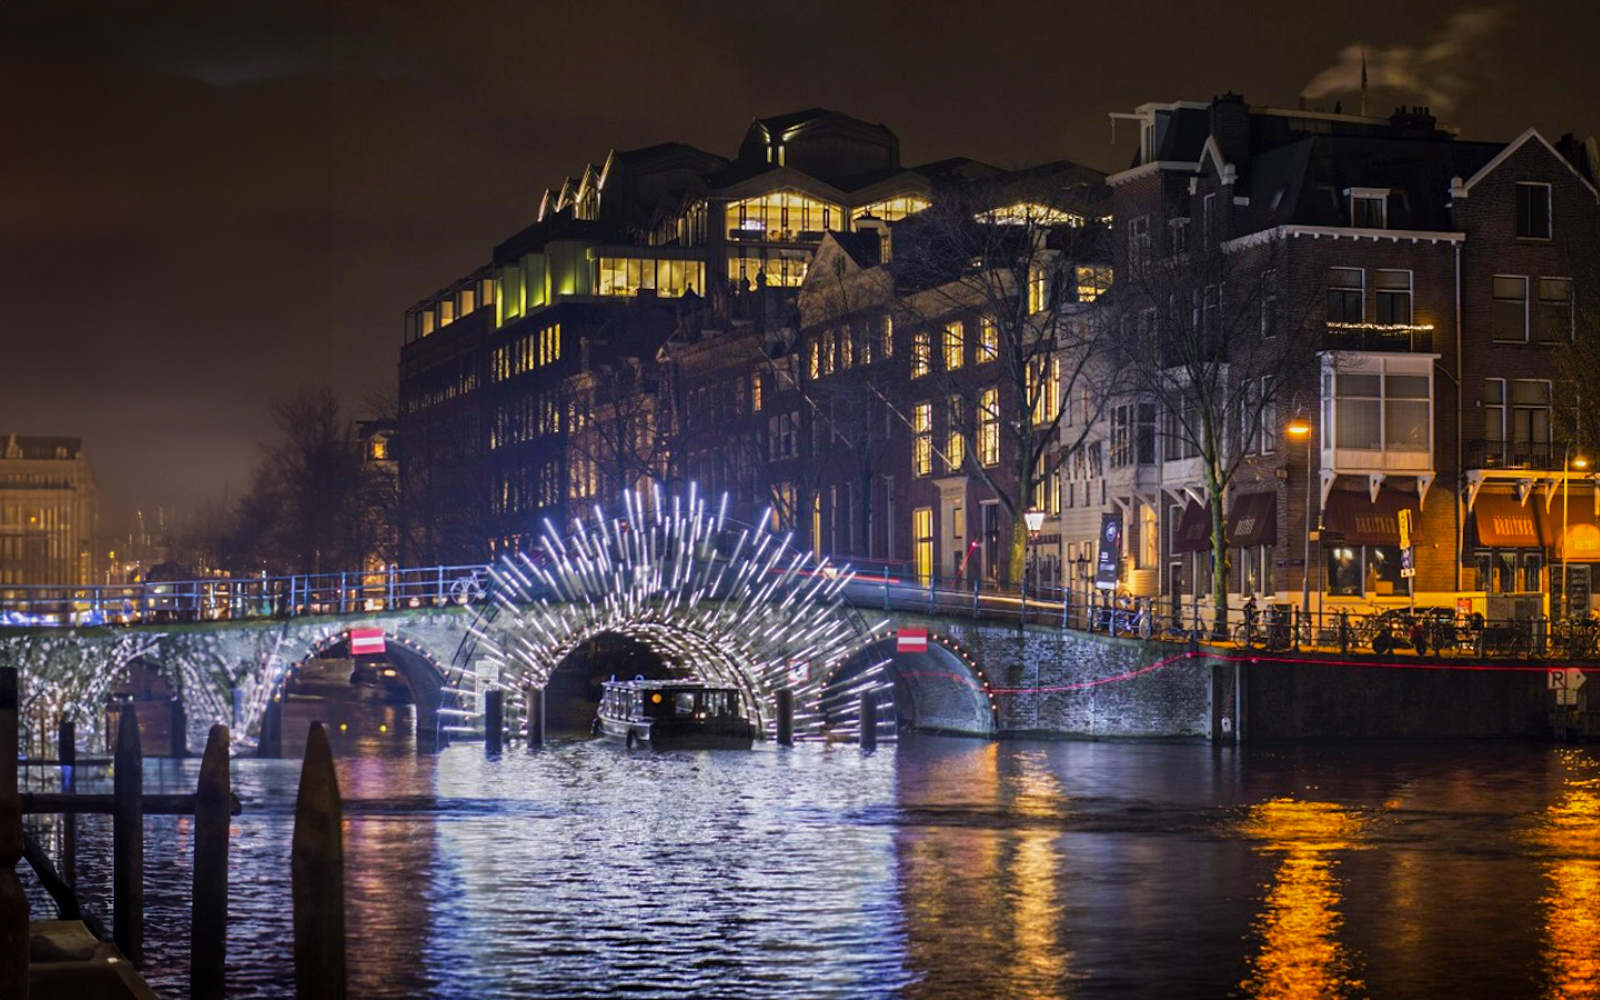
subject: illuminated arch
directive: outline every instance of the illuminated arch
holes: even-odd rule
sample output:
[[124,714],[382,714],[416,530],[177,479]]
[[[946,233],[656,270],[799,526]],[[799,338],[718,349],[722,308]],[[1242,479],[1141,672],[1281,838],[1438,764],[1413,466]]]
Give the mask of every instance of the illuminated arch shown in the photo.
[[[774,726],[769,708],[777,690],[788,686],[797,693],[797,732],[805,733],[824,676],[880,633],[885,624],[870,625],[844,601],[841,593],[853,574],[794,547],[791,535],[772,532],[766,513],[752,526],[727,518],[725,494],[713,510],[692,487],[686,497],[625,493],[621,515],[611,516],[598,506],[565,537],[546,522],[539,556],[506,557],[490,571],[494,583],[492,608],[469,628],[500,688],[545,687],[557,666],[578,646],[601,633],[617,633],[644,642],[674,674],[744,691],[755,720],[768,731]],[[476,680],[463,667],[459,687]]]
[[[998,731],[998,714],[993,687],[977,659],[949,637],[929,630],[926,652],[898,652],[895,636],[874,641],[840,664],[822,680],[818,711],[825,731],[858,739],[860,731],[859,696],[869,691],[880,694],[880,711],[894,713],[920,731],[990,737]],[[940,704],[932,711],[926,705],[936,700]]]

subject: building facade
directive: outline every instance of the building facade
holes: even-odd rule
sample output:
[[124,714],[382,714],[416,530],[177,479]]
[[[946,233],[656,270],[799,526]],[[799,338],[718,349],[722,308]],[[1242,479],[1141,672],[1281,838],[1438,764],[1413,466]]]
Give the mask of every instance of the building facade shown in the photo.
[[79,438],[34,437],[12,434],[0,439],[0,585],[79,585],[99,583],[96,547],[98,524],[98,495],[95,479]]

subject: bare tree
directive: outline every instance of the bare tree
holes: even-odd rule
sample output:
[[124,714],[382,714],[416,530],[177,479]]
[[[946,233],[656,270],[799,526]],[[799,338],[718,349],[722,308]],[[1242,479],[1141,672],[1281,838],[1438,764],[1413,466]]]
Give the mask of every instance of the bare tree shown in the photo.
[[[1104,192],[1097,179],[1068,163],[962,186],[904,224],[889,266],[895,278],[894,321],[911,329],[912,377],[927,377],[943,399],[968,399],[947,415],[960,430],[963,455],[942,457],[985,484],[1011,519],[1006,579],[1022,579],[1028,533],[1024,514],[1051,481],[1065,454],[1082,442],[1093,422],[1084,420],[1074,442],[1058,440],[1070,400],[1081,395],[1098,407],[1105,394],[1088,390],[1102,371],[1087,306],[1109,285],[1108,230],[1098,215]],[[957,366],[947,360],[952,338],[977,339],[975,361]]]
[[1298,389],[1313,401],[1322,341],[1305,327],[1315,297],[1292,302],[1282,240],[1274,237],[1240,243],[1234,249],[1195,247],[1190,252],[1143,260],[1136,250],[1100,325],[1101,355],[1117,379],[1107,387],[1115,396],[1157,404],[1166,456],[1196,460],[1209,505],[1214,626],[1219,633],[1226,628],[1229,566],[1225,532],[1224,494],[1263,434],[1276,434],[1275,415]]
[[[563,387],[567,425],[567,459],[573,474],[568,478],[587,494],[610,495],[629,489],[649,492],[652,486],[666,483],[675,449],[671,423],[660,407],[660,374],[654,361],[626,356],[608,364],[586,365],[583,371],[567,379]],[[585,359],[605,345],[585,342]]]

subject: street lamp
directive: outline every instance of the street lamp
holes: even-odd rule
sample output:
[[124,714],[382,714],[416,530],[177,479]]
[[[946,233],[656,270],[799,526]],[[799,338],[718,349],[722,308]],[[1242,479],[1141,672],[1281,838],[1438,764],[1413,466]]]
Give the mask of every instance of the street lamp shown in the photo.
[[1024,519],[1027,532],[1027,541],[1025,545],[1024,574],[1021,587],[1023,608],[1023,617],[1026,618],[1026,595],[1028,578],[1031,573],[1031,543],[1036,539],[1042,528],[1046,515],[1044,511],[1037,508],[1030,508],[1024,514]]
[[1567,571],[1567,558],[1570,540],[1568,536],[1568,500],[1571,469],[1575,468],[1581,471],[1587,468],[1589,463],[1586,457],[1582,455],[1572,456],[1569,444],[1564,463],[1564,473],[1562,485],[1563,499],[1563,516],[1561,540],[1561,582],[1564,610],[1564,617],[1570,618],[1572,610],[1569,581]]
[[1309,581],[1311,570],[1310,552],[1311,524],[1311,508],[1313,489],[1313,468],[1311,459],[1312,427],[1309,421],[1302,416],[1296,416],[1286,426],[1285,431],[1291,438],[1304,440],[1306,447],[1307,480],[1306,507],[1306,527],[1304,540],[1302,578],[1302,615],[1309,621]]

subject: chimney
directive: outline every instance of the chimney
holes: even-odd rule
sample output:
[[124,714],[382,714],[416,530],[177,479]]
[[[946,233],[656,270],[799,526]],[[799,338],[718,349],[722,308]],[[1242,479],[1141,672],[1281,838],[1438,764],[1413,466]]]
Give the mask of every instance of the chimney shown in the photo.
[[1402,137],[1411,138],[1426,138],[1436,134],[1437,119],[1431,114],[1431,110],[1423,105],[1411,107],[1397,107],[1389,120],[1392,129]]
[[1230,92],[1219,98],[1214,98],[1209,110],[1209,121],[1210,133],[1217,143],[1223,158],[1229,164],[1240,165],[1248,158],[1249,142],[1248,106],[1242,96]]

